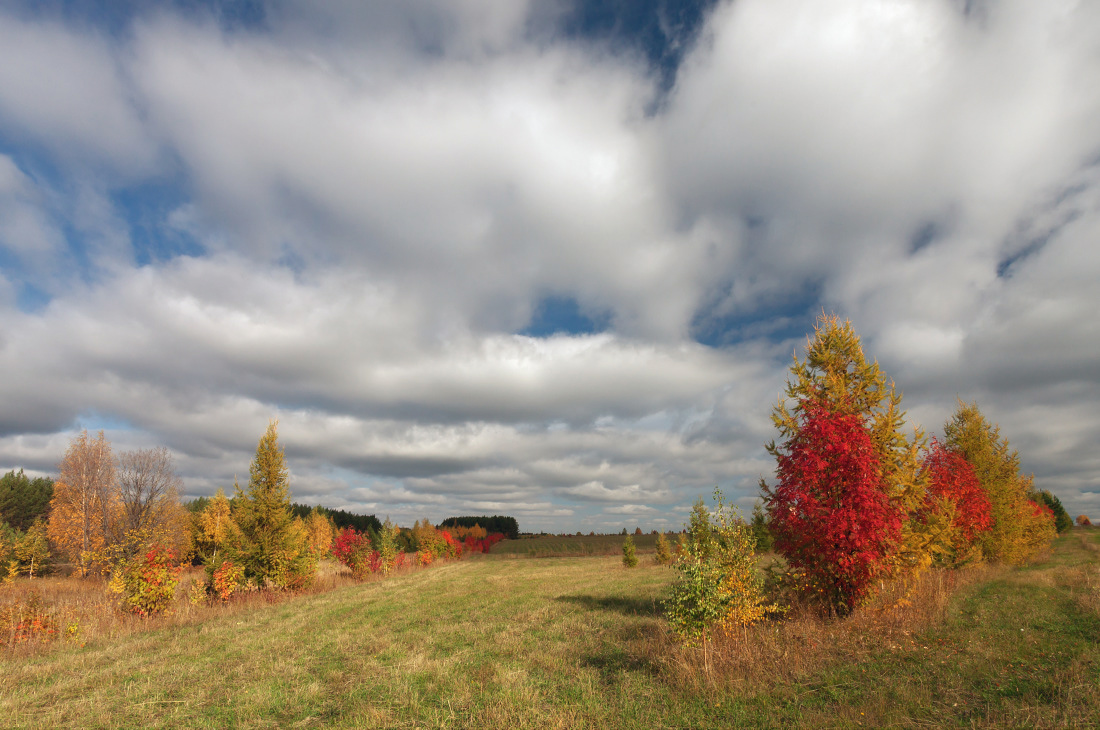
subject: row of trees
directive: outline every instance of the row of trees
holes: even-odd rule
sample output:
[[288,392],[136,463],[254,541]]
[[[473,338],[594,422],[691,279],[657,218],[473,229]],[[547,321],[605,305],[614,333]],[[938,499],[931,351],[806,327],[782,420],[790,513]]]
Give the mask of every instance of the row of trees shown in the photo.
[[450,517],[443,520],[438,526],[443,529],[478,527],[485,530],[487,534],[499,533],[507,539],[519,539],[519,525],[515,517],[499,515],[491,516],[470,516]]
[[84,431],[73,440],[61,462],[50,505],[48,532],[50,542],[71,560],[79,574],[107,573],[154,542],[178,555],[187,547],[186,515],[179,502],[180,481],[174,470],[170,453],[164,447],[120,453],[116,458],[102,431],[94,438]]
[[0,577],[9,579],[22,575],[33,577],[50,568],[50,553],[45,519],[53,493],[53,481],[45,477],[30,478],[21,470],[13,470],[0,477]]
[[95,437],[84,431],[71,442],[59,466],[58,480],[28,479],[22,471],[6,474],[0,482],[0,504],[4,521],[0,528],[0,565],[9,575],[42,573],[54,551],[68,559],[78,575],[122,575],[139,563],[153,561],[176,564],[196,558],[211,564],[229,559],[239,566],[243,579],[280,587],[299,587],[311,580],[318,557],[327,554],[333,537],[333,522],[319,507],[304,519],[292,515],[289,499],[288,474],[277,438],[277,422],[272,422],[259,442],[246,491],[238,485],[231,501],[220,490],[214,498],[200,500],[187,511],[179,501],[181,481],[174,471],[171,455],[165,447],[114,454],[102,430]]
[[944,440],[928,439],[918,428],[906,434],[900,394],[875,362],[868,362],[851,324],[831,315],[820,317],[803,359],[795,358],[785,395],[772,414],[781,439],[766,446],[777,462],[776,484],[762,482],[767,526],[776,548],[788,561],[804,592],[818,596],[833,609],[844,614],[864,598],[875,580],[910,576],[934,564],[953,566],[977,559],[1019,564],[1050,543],[1057,528],[1051,504],[1065,514],[1054,495],[1035,492],[1032,477],[1021,473],[1019,455],[973,403],[960,403],[944,427]]
[[[51,547],[66,555],[79,575],[111,575],[110,586],[134,612],[146,614],[163,610],[172,597],[182,563],[199,560],[207,566],[206,591],[225,599],[244,586],[301,589],[313,579],[319,559],[332,555],[349,566],[359,576],[370,571],[388,573],[401,564],[406,552],[415,552],[418,563],[427,564],[440,557],[459,557],[464,549],[485,552],[505,535],[484,529],[478,520],[518,532],[516,519],[499,516],[488,518],[451,518],[460,525],[442,531],[424,519],[409,530],[366,516],[318,507],[308,508],[290,503],[289,476],[274,420],[258,443],[246,489],[235,483],[232,499],[223,492],[182,505],[179,500],[180,483],[168,451],[162,448],[114,454],[103,432],[91,437],[85,430],[73,440],[61,462],[57,481],[27,479],[22,472],[8,474],[0,484],[0,501],[6,521],[0,526],[0,568],[11,564],[10,574],[39,575],[49,562]],[[7,519],[18,525],[30,524],[24,531],[9,525]]]
[[[671,626],[689,643],[702,639],[706,659],[706,638],[709,628],[744,626],[784,612],[792,600],[815,604],[842,616],[870,597],[875,586],[888,580],[909,580],[933,565],[954,567],[979,559],[1019,565],[1073,524],[1056,496],[1035,490],[1032,476],[1021,474],[1018,454],[975,404],[961,402],[944,427],[944,439],[928,438],[917,428],[906,434],[900,394],[875,362],[867,362],[851,324],[823,314],[808,341],[804,360],[795,357],[785,394],[772,413],[780,438],[766,445],[777,463],[775,483],[760,480],[763,499],[749,524],[728,510],[717,490],[715,511],[696,503],[687,533],[678,544],[674,566],[680,574],[665,605]],[[769,544],[785,558],[786,568],[766,587],[754,564],[755,549]]]

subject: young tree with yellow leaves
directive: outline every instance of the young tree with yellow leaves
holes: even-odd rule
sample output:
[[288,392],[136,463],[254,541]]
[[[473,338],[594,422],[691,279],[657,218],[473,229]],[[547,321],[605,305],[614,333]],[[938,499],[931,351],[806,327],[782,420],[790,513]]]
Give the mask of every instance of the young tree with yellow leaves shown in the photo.
[[81,576],[86,576],[89,572],[105,570],[106,566],[99,557],[108,543],[112,530],[111,526],[120,508],[120,501],[114,488],[115,466],[110,445],[101,430],[93,439],[85,429],[72,441],[59,466],[59,476],[54,486],[48,530],[49,539],[66,554]]
[[231,539],[237,528],[232,519],[230,501],[220,487],[202,512],[192,516],[192,548],[202,560],[213,564],[218,554]]
[[334,538],[334,528],[332,522],[322,511],[319,507],[315,507],[304,522],[307,535],[307,542],[310,550],[317,560],[329,554]]
[[766,603],[763,579],[756,567],[754,534],[738,513],[727,506],[720,490],[714,489],[716,506],[712,515],[701,499],[696,502],[690,515],[689,536],[681,535],[682,547],[674,564],[679,576],[664,603],[670,624],[686,645],[702,644],[705,668],[709,675],[708,636],[714,628],[728,631],[754,624],[782,611],[779,605]]

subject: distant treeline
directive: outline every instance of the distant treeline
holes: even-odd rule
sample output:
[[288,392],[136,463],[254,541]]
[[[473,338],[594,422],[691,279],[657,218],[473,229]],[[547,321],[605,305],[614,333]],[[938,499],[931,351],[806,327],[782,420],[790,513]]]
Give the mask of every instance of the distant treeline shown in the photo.
[[[322,514],[328,517],[338,531],[349,526],[360,532],[372,534],[377,534],[381,531],[382,523],[374,514],[364,515],[352,513],[339,509],[330,509],[322,506],[318,508]],[[296,503],[291,503],[291,510],[294,515],[305,519],[314,508],[310,506]]]
[[36,519],[48,515],[54,489],[52,480],[44,477],[31,478],[25,475],[21,468],[17,473],[14,469],[0,477],[0,524],[5,523],[17,530],[24,531],[30,528]]
[[[381,529],[382,524],[375,515],[364,515],[352,513],[339,509],[334,509],[318,506],[319,511],[328,518],[337,530],[347,527],[352,527],[360,532],[377,535]],[[195,513],[202,513],[210,503],[211,499],[207,497],[200,497],[183,504],[186,510]],[[292,503],[290,507],[292,514],[303,519],[307,518],[315,507],[296,503]],[[236,496],[229,499],[231,507],[235,506]]]
[[440,528],[453,527],[472,527],[476,524],[485,529],[489,534],[496,533],[504,534],[508,539],[518,539],[519,534],[518,523],[514,517],[496,515],[492,516],[472,516],[450,517],[442,521],[439,526]]

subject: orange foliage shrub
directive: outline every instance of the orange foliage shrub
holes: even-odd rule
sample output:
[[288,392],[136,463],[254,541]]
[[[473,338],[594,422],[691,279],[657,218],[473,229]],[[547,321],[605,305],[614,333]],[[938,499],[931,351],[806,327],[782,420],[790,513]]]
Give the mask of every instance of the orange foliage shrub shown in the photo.
[[228,601],[232,594],[240,589],[244,582],[244,574],[242,569],[231,561],[226,560],[213,572],[211,584],[215,594],[223,602]]

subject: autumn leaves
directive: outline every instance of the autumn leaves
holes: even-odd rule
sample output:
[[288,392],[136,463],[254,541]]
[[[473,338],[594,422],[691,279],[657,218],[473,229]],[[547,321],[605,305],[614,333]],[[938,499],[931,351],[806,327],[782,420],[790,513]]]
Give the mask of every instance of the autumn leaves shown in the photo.
[[[819,318],[802,360],[795,358],[785,393],[772,414],[781,439],[766,446],[777,462],[775,483],[760,482],[765,501],[749,526],[724,505],[721,493],[716,490],[716,510],[708,510],[700,500],[694,507],[688,532],[681,536],[674,565],[679,575],[664,605],[671,627],[688,645],[702,643],[704,667],[708,667],[708,636],[714,628],[725,632],[780,616],[797,606],[828,615],[845,616],[894,582],[915,586],[917,577],[931,566],[951,568],[976,560],[1021,563],[1049,544],[1055,533],[1055,510],[1060,510],[1066,527],[1071,522],[1054,495],[1034,491],[1031,477],[1020,474],[1018,455],[974,404],[961,403],[944,428],[945,438],[928,440],[918,428],[906,434],[900,394],[875,362],[868,362],[851,324],[831,315]],[[769,537],[782,560],[770,565],[766,578],[760,574],[755,553],[760,536]]]
[[808,344],[805,359],[794,361],[786,393],[772,415],[783,441],[767,445],[777,461],[776,484],[763,483],[768,523],[777,549],[801,581],[801,588],[832,610],[845,614],[868,596],[875,581],[911,576],[934,564],[952,566],[977,558],[1013,562],[1025,560],[1055,535],[1051,513],[1033,509],[1032,478],[1019,475],[1019,457],[973,404],[962,404],[945,427],[946,441],[932,440],[930,446],[921,432],[903,433],[904,412],[900,410],[901,396],[875,362],[867,362],[851,323],[822,315]]

